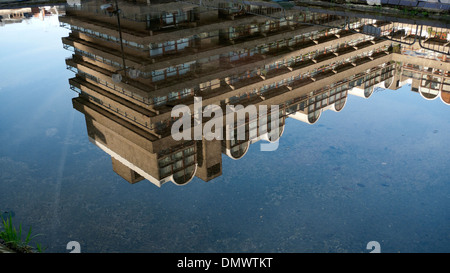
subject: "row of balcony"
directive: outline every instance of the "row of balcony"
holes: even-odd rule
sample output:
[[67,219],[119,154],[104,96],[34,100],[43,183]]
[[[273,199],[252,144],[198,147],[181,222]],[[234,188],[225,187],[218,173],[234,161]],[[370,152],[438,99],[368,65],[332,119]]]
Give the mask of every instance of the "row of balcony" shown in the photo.
[[[299,63],[294,63],[291,67],[285,66],[281,66],[280,68],[269,71],[264,77],[258,76],[241,81],[236,84],[232,85],[224,86],[220,93],[237,89],[242,89],[253,83],[265,82],[267,80],[277,76],[282,75],[288,72],[294,71],[301,68],[306,67],[305,63],[311,64],[318,64],[310,59],[308,60],[304,60]],[[298,88],[307,84],[321,79],[333,74],[339,73],[346,70],[379,57],[381,57],[387,53],[381,52],[379,53],[375,53],[371,56],[357,59],[354,62],[341,64],[337,66],[332,70],[329,70],[323,73],[319,73],[307,79],[303,78],[298,79],[291,82],[287,87],[287,88],[291,90],[295,88]],[[97,72],[103,73],[106,71],[102,71],[91,64],[83,62],[80,63],[80,59],[76,63],[88,68],[92,69],[96,69]],[[185,98],[184,100],[189,101],[189,98]],[[74,67],[78,64],[73,63]],[[207,95],[206,92],[203,92],[204,95]],[[176,98],[177,99],[177,103],[180,101]]]

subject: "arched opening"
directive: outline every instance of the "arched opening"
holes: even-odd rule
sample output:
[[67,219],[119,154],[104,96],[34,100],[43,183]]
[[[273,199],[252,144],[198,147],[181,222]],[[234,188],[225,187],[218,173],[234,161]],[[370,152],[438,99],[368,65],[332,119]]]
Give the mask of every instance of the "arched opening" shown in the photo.
[[334,109],[332,109],[336,112],[339,112],[345,107],[347,99],[347,97],[345,97],[339,100],[334,103]]
[[241,159],[244,155],[248,152],[250,144],[250,141],[248,141],[240,144],[236,145],[231,148],[226,148],[225,152],[226,154],[226,155],[235,160]]
[[394,81],[394,77],[393,77],[386,79],[384,82],[384,88],[389,89],[390,89],[390,88]]
[[[318,120],[320,116],[321,111],[320,109],[315,112],[319,112],[318,115],[314,115],[314,112],[309,115],[306,114],[302,112],[295,112],[291,114],[288,115],[288,117],[293,118],[300,121],[304,122],[308,124],[314,124]],[[311,114],[312,118],[310,119],[309,117]]]
[[354,87],[349,90],[348,93],[352,95],[360,97],[366,99],[370,97],[373,94],[374,88],[373,86],[369,86],[371,87],[362,88]]
[[364,92],[364,97],[367,98],[368,98],[373,94],[374,90],[374,86],[368,86],[370,87],[365,87]]
[[441,91],[441,93],[440,97],[443,102],[448,105],[450,105],[450,91],[443,91],[445,90]]
[[194,178],[197,168],[197,164],[189,166],[188,167],[181,170],[175,173],[171,176],[171,180],[177,185],[184,185],[188,183]]
[[317,122],[320,117],[322,111],[320,110],[322,109],[317,109],[319,110],[316,110],[308,114],[308,122],[311,124],[313,124]]
[[437,98],[439,94],[439,92],[440,91],[431,89],[419,87],[419,92],[422,97],[427,100],[433,100]]

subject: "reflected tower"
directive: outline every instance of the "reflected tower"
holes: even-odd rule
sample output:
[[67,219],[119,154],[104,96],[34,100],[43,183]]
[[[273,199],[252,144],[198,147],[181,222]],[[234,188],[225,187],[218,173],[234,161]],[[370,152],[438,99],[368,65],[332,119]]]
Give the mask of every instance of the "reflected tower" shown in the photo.
[[[104,1],[90,1],[68,8],[65,16],[60,18],[60,25],[71,30],[70,36],[63,38],[63,47],[74,52],[66,61],[67,67],[75,73],[75,77],[69,79],[70,87],[79,94],[73,101],[73,107],[85,115],[89,140],[112,157],[113,170],[129,182],[134,183],[145,179],[159,186],[169,181],[182,186],[196,177],[208,181],[222,175],[222,155],[238,160],[245,156],[251,144],[259,141],[274,142],[282,136],[286,117],[290,117],[314,125],[326,109],[338,112],[344,109],[349,94],[369,98],[377,87],[395,89],[412,79],[412,89],[431,94],[438,88],[442,98],[448,101],[447,91],[449,64],[440,52],[420,57],[418,53],[423,48],[414,43],[406,47],[404,41],[420,33],[407,32],[415,26],[404,23],[400,29],[397,23],[373,19],[355,18],[293,9],[288,11],[274,4],[256,1],[246,4],[234,1],[209,1],[209,6],[186,2],[165,1],[144,2],[126,1],[112,2],[106,7]],[[244,123],[245,139],[198,139],[175,141],[170,133],[172,125],[178,120],[170,115],[176,105],[185,105],[194,113],[194,97],[202,97],[203,106],[215,105],[224,111],[230,105],[278,107],[279,115],[265,114],[246,118]],[[276,117],[279,128],[267,126]],[[418,69],[421,76],[408,74]],[[239,125],[235,124],[233,130],[237,130]],[[203,123],[213,118],[204,118]]]

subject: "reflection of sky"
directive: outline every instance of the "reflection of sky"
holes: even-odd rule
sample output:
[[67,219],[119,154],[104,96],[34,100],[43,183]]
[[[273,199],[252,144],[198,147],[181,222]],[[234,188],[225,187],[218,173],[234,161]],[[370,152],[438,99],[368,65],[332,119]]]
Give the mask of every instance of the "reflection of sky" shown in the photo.
[[0,82],[0,97],[2,102],[9,102],[2,105],[2,112],[8,113],[12,112],[16,115],[2,115],[2,124],[9,123],[15,124],[5,133],[16,142],[25,137],[32,137],[39,132],[42,120],[48,123],[53,119],[61,118],[56,114],[54,106],[60,107],[61,98],[68,95],[51,88],[57,85],[67,88],[67,78],[70,74],[65,71],[64,58],[70,56],[68,52],[62,50],[61,36],[66,35],[68,31],[58,26],[57,16],[49,16],[43,21],[33,18],[17,24],[9,24],[0,29],[1,44],[0,57],[2,80]]
[[30,24],[13,24],[0,28],[0,143],[0,209],[15,210],[15,220],[44,235],[36,238],[54,252],[66,252],[65,245],[72,240],[79,241],[83,252],[172,252],[177,251],[216,252],[364,252],[367,241],[378,240],[384,252],[449,252],[449,188],[446,163],[450,158],[447,145],[450,132],[449,108],[439,100],[427,101],[405,87],[398,90],[377,92],[368,100],[351,96],[341,113],[325,111],[315,125],[309,125],[289,118],[278,149],[273,152],[260,152],[258,143],[252,145],[245,157],[238,161],[223,157],[223,176],[207,183],[196,178],[187,186],[179,187],[169,183],[159,188],[145,181],[131,186],[112,171],[110,157],[87,141],[84,116],[72,108],[71,99],[77,95],[69,89],[68,80],[74,74],[65,69],[64,59],[71,54],[62,48],[61,37],[69,33],[66,29],[57,27],[57,22],[30,20]]

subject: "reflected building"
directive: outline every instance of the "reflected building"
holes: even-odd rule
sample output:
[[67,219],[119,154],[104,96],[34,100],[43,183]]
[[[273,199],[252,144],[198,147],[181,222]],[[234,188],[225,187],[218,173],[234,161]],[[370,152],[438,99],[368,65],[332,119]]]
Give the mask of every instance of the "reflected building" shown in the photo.
[[33,17],[32,9],[30,8],[20,8],[18,9],[1,9],[0,12],[0,26],[4,26],[6,24],[17,23],[21,23],[22,21],[30,18]]
[[[398,58],[402,62],[399,71],[397,81],[399,86],[407,84],[411,84],[411,90],[420,94],[424,99],[429,100],[439,99],[445,104],[450,105],[450,79],[449,62],[445,60],[447,56],[440,57],[435,54],[429,52],[424,54],[424,52],[416,51],[411,51],[403,49],[403,53],[410,54],[414,56],[412,59],[410,55],[404,55]],[[417,58],[416,54],[420,54],[421,58]]]
[[12,9],[0,9],[0,26],[3,26],[7,24],[21,23],[32,18],[37,18],[43,21],[46,16],[59,15],[63,15],[65,11],[63,6],[47,6],[43,7],[28,7]]
[[[89,140],[111,156],[113,170],[129,182],[134,183],[146,179],[158,186],[170,181],[178,185],[184,185],[196,177],[208,182],[222,174],[222,155],[236,160],[244,157],[253,142],[275,142],[282,136],[286,118],[291,118],[310,124],[316,123],[327,109],[336,112],[344,110],[349,94],[369,99],[377,87],[396,89],[409,82],[413,90],[431,99],[439,94],[448,104],[448,74],[450,66],[446,55],[434,50],[431,54],[422,54],[424,49],[409,41],[423,33],[413,32],[414,25],[403,24],[401,29],[396,23],[295,10],[287,11],[270,3],[255,1],[244,4],[234,1],[206,1],[208,5],[164,0],[160,1],[119,1],[120,13],[113,2],[107,7],[104,1],[90,1],[66,9],[66,15],[60,18],[60,25],[71,30],[69,36],[62,39],[65,48],[74,52],[66,61],[67,67],[76,74],[69,81],[71,88],[79,94],[73,101],[73,107],[85,115]],[[245,137],[207,140],[205,136],[177,141],[171,136],[171,127],[180,119],[171,115],[173,107],[184,104],[191,112],[195,112],[195,98],[202,98],[202,106],[215,105],[225,113],[228,105],[256,106],[257,115],[245,115],[243,124],[235,122],[229,129],[236,133],[244,128]],[[215,119],[203,117],[202,124]],[[278,107],[278,112],[269,111],[273,105]],[[225,135],[225,128],[214,128],[221,131]],[[375,34],[366,32],[375,29]],[[194,125],[194,116],[189,118]]]

